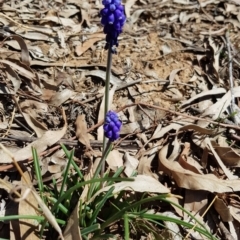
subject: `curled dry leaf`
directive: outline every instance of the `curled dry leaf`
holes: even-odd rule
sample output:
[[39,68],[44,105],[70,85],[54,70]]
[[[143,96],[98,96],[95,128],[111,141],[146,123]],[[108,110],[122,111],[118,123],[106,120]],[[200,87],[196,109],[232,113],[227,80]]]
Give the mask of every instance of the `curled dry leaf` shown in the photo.
[[31,143],[27,146],[21,149],[14,153],[13,154],[14,157],[16,161],[19,161],[27,159],[31,157],[32,157],[32,147],[33,147],[37,150],[38,154],[39,154],[45,150],[47,149],[47,147],[51,146],[61,139],[64,135],[65,134],[67,129],[67,125],[66,116],[64,110],[62,110],[62,114],[64,122],[64,125],[62,129],[55,131],[48,131],[43,134],[42,137]]
[[127,1],[125,5],[125,9],[126,17],[129,18],[130,18],[131,15],[130,14],[131,7],[134,5],[137,0],[127,0]]
[[[22,63],[23,63],[28,66],[30,66],[30,60],[28,48],[25,42],[21,36],[17,35],[11,35],[10,38],[15,40],[19,45],[21,50],[21,59]],[[7,39],[8,38],[4,39],[7,40]]]
[[183,68],[179,69],[175,69],[170,73],[169,78],[169,84],[172,85],[176,75],[178,72],[183,70],[186,68]]
[[230,210],[226,204],[222,199],[218,198],[216,198],[214,202],[214,207],[215,209],[221,217],[221,218],[224,222],[228,222],[233,220],[232,216],[231,215]]
[[46,126],[39,121],[37,120],[38,114],[38,113],[47,112],[48,107],[47,104],[39,102],[32,100],[26,100],[18,104],[17,100],[16,98],[15,104],[17,105],[20,112],[24,118],[30,128],[34,130],[37,136],[40,137],[48,130]]
[[202,174],[201,173],[195,166],[188,163],[187,161],[188,157],[187,157],[189,153],[188,153],[190,150],[190,145],[189,143],[185,143],[184,146],[184,148],[182,152],[179,157],[178,161],[181,166],[185,169],[189,170],[198,174]]
[[90,141],[88,137],[87,128],[87,124],[85,120],[85,115],[79,115],[77,118],[75,123],[76,127],[76,135],[79,141],[80,142],[84,145],[89,149],[91,149]]
[[[101,70],[91,70],[93,71],[89,71],[85,72],[85,75],[88,76],[95,76],[101,78],[104,82],[106,78],[106,72]],[[121,86],[123,83],[119,78],[113,75],[111,75],[110,79],[110,83],[117,86]]]
[[80,56],[86,51],[94,45],[92,44],[94,44],[99,41],[104,39],[105,38],[105,34],[101,33],[96,33],[98,34],[94,34],[90,35],[91,38],[86,40],[86,41],[81,44],[77,46],[76,47],[75,51],[78,56]]
[[223,193],[225,192],[240,191],[240,180],[224,180],[218,179],[215,175],[211,174],[201,175],[185,169],[177,162],[176,161],[172,162],[168,161],[167,157],[166,159],[168,149],[168,145],[165,145],[159,152],[158,158],[159,160],[159,170],[160,170],[169,175],[175,180],[178,186],[184,188],[194,190],[205,190],[211,192]]
[[215,88],[217,89],[213,89],[206,91],[204,91],[198,94],[183,102],[184,103],[180,106],[181,108],[190,104],[194,103],[196,100],[201,101],[201,99],[210,98],[212,98],[213,95],[218,95],[227,93],[225,92],[227,91],[223,88]]

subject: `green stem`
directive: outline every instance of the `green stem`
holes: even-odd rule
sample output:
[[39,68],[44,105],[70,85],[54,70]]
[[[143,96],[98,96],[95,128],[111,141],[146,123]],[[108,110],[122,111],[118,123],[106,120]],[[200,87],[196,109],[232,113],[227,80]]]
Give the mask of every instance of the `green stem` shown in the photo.
[[128,240],[129,240],[129,224],[128,213],[125,213],[124,216],[124,232],[125,238],[123,239]]
[[[106,147],[105,151],[103,151],[103,154],[101,159],[97,167],[93,176],[93,179],[97,179],[99,173],[100,173],[102,165],[104,164],[102,163],[106,161],[105,160],[110,151],[111,151],[112,147],[112,144],[109,140],[108,143]],[[95,186],[95,184],[91,184],[89,188],[88,193],[87,199],[89,200],[92,196]]]
[[110,80],[111,71],[112,59],[112,55],[111,48],[110,45],[108,51],[107,64],[106,73],[105,90],[105,98],[104,113],[105,118],[106,116],[106,115],[109,110],[109,96]]
[[[106,118],[106,115],[109,110],[109,98],[110,80],[111,72],[112,58],[112,54],[111,47],[110,44],[108,50],[107,65],[106,72],[105,89],[105,95],[104,112],[104,118]],[[105,168],[105,162],[104,160],[101,164],[101,177],[103,177]],[[105,152],[106,146],[106,138],[104,135],[103,140],[103,152]]]

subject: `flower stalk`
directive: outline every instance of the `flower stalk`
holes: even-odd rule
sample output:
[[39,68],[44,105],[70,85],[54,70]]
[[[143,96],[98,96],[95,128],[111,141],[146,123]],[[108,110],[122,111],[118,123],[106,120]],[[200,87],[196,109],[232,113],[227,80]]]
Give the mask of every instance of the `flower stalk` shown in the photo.
[[[103,0],[102,2],[104,6],[100,13],[102,17],[101,22],[104,27],[104,32],[106,35],[106,42],[105,49],[108,50],[106,75],[105,88],[104,116],[105,115],[104,133],[103,144],[103,155],[98,167],[101,167],[101,176],[103,176],[105,168],[105,160],[108,154],[104,154],[110,152],[108,148],[113,145],[109,143],[111,143],[119,138],[119,134],[121,126],[121,122],[120,122],[116,113],[109,110],[109,96],[110,82],[112,59],[112,54],[116,53],[116,48],[114,48],[118,46],[118,37],[121,32],[126,19],[124,12],[124,8],[122,4],[121,5],[121,0]],[[109,138],[108,144],[106,138]]]

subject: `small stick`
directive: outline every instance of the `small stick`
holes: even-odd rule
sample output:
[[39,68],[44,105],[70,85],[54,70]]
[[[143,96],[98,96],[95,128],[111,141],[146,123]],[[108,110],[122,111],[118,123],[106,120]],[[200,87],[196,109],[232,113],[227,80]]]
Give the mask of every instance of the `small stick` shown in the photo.
[[232,117],[234,121],[234,123],[238,124],[237,123],[237,120],[234,114],[235,104],[235,100],[233,87],[234,87],[233,81],[232,68],[232,59],[230,43],[229,35],[229,31],[227,30],[225,35],[227,44],[228,53],[228,57],[229,63],[228,61],[229,67],[229,80],[230,84],[231,100],[231,105],[230,110],[231,108]]

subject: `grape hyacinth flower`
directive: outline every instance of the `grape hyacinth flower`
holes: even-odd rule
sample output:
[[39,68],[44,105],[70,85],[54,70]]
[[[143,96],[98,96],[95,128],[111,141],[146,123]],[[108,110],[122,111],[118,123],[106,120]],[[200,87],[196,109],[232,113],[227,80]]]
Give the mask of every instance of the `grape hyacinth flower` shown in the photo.
[[106,51],[110,46],[112,53],[116,53],[116,52],[113,48],[113,46],[118,46],[118,37],[121,32],[126,19],[124,12],[124,8],[122,4],[121,5],[121,0],[103,0],[102,3],[105,7],[100,11],[102,17],[101,20],[102,25],[103,24],[104,28],[104,32],[106,35],[106,42],[107,42],[105,47]]
[[106,137],[112,142],[118,139],[122,123],[121,122],[118,117],[117,113],[113,111],[108,111],[106,116],[104,126],[103,125],[104,131],[105,137]]

